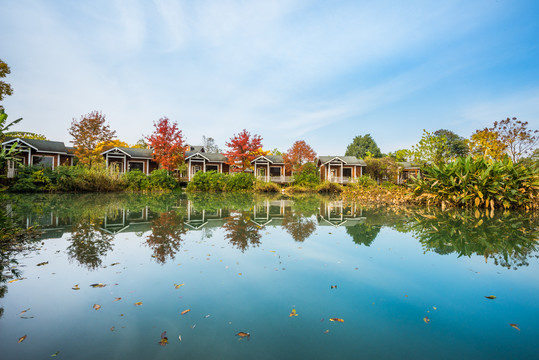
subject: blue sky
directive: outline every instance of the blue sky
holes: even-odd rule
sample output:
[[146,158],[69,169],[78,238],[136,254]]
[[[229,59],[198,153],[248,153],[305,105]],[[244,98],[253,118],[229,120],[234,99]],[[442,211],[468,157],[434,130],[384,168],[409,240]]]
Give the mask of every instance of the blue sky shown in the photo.
[[16,129],[41,133],[52,140],[71,141],[67,130],[73,119],[94,110],[102,111],[120,139],[132,143],[153,131],[153,122],[164,116],[178,122],[189,143],[199,144],[203,135],[214,137],[221,148],[230,137],[244,129],[262,135],[264,148],[285,151],[297,140],[305,140],[321,155],[342,155],[354,136],[370,133],[384,153],[409,147],[419,141],[423,128],[431,132],[444,127],[466,137],[497,120],[512,116],[528,122],[533,130],[539,127],[539,1],[533,1],[281,1],[167,1],[52,1],[0,0],[3,30],[0,34],[0,58],[10,66],[12,73],[5,79],[14,87],[14,94],[2,102],[11,118],[25,118]]

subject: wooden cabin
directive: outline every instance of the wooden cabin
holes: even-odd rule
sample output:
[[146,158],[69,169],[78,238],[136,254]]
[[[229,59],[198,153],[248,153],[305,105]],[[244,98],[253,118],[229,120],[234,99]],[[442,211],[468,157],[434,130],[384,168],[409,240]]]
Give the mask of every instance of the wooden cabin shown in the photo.
[[321,180],[333,182],[341,184],[346,184],[352,182],[363,175],[363,169],[366,165],[365,161],[359,159],[354,156],[320,156],[317,161],[317,166],[319,167],[320,171]]
[[158,163],[154,161],[152,149],[129,148],[119,147],[115,147],[100,153],[105,159],[107,168],[111,168],[123,173],[137,169],[148,175],[154,170],[158,168]]
[[257,179],[267,182],[283,183],[287,183],[291,181],[290,177],[285,176],[285,165],[283,157],[279,155],[268,155],[264,156],[260,156],[251,161],[251,163],[254,167],[254,173]]
[[409,162],[396,162],[399,166],[399,173],[397,177],[397,184],[403,184],[407,182],[411,177],[418,177],[420,174],[420,167],[418,164],[414,164]]
[[[61,165],[73,166],[73,161],[74,155],[68,149],[63,142],[55,141],[18,138],[13,138],[7,137],[2,144],[2,148],[8,150],[15,144],[18,153],[15,157],[19,160],[20,164],[28,166],[39,166],[50,167],[52,170]],[[13,161],[8,161],[7,168],[7,178],[15,177],[17,164]]]
[[219,173],[229,173],[229,166],[227,163],[227,158],[223,154],[206,152],[204,146],[189,146],[189,151],[186,151],[185,156],[185,164],[187,164],[187,169],[186,180],[190,181],[197,172],[202,171],[202,172],[215,171]]

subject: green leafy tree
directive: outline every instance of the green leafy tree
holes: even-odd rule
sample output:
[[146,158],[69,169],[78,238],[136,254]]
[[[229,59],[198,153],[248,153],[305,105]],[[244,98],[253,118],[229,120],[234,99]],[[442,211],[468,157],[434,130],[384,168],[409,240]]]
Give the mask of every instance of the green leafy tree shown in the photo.
[[437,136],[424,130],[423,129],[423,134],[418,144],[414,145],[409,152],[409,158],[416,163],[428,163],[441,164],[445,161],[444,155],[447,154],[448,150],[447,140],[445,136]]
[[370,134],[367,134],[363,136],[358,136],[354,137],[352,143],[348,145],[345,156],[354,156],[358,158],[365,158],[367,155],[367,153],[370,153],[372,157],[377,158],[383,157],[380,149]]
[[442,136],[446,138],[447,149],[446,150],[442,157],[446,159],[453,159],[459,157],[466,157],[469,153],[469,149],[467,140],[461,137],[455,133],[449,130],[444,129],[440,129],[434,132],[434,136]]
[[372,158],[368,158],[365,160],[367,165],[364,170],[365,174],[375,180],[380,181],[395,181],[398,175],[399,167],[395,161],[392,157],[385,157],[380,159]]
[[[0,80],[0,101],[2,101],[6,95],[8,96],[12,95],[13,90],[10,84]],[[9,66],[3,61],[0,58],[0,78],[5,78],[6,76],[7,75],[11,73]]]

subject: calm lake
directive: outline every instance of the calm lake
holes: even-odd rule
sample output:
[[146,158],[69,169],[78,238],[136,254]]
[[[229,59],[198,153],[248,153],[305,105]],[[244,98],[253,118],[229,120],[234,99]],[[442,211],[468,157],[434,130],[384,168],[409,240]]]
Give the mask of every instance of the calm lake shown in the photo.
[[44,359],[52,357],[71,359],[371,359],[530,359],[539,357],[539,284],[538,221],[527,214],[477,211],[421,209],[411,210],[367,209],[358,204],[314,196],[268,197],[243,194],[221,195],[49,194],[10,196],[7,207],[16,221],[24,227],[40,225],[43,233],[33,249],[8,256],[0,284],[0,359]]

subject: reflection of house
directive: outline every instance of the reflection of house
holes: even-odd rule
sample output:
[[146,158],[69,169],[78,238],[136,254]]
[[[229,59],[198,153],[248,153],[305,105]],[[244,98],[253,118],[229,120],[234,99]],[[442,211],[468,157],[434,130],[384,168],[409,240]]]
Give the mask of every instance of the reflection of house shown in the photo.
[[185,153],[185,162],[187,165],[187,181],[190,181],[195,174],[200,171],[204,172],[213,171],[220,173],[229,173],[229,165],[226,163],[227,159],[222,153],[210,153],[205,151],[204,147],[200,146],[190,146],[190,150]]
[[99,228],[111,234],[117,234],[123,232],[144,232],[151,229],[151,221],[154,217],[153,213],[150,210],[148,206],[136,211],[125,209],[118,210],[113,213],[108,213],[104,216],[102,226]]
[[265,156],[260,156],[251,161],[251,164],[254,165],[254,172],[257,179],[267,182],[284,183],[289,183],[291,178],[285,176],[285,166],[283,157],[279,155],[267,155]]
[[284,217],[286,213],[291,213],[291,206],[293,202],[292,200],[287,200],[283,199],[279,200],[271,200],[267,199],[262,202],[256,204],[253,208],[253,213],[252,222],[261,227],[269,224],[276,225],[281,225]]
[[147,175],[152,171],[158,168],[158,164],[153,159],[153,150],[149,149],[115,147],[101,153],[105,158],[107,167],[112,168],[120,172],[127,172],[138,169]]
[[323,203],[320,208],[320,213],[318,217],[319,225],[327,225],[337,227],[342,226],[346,227],[355,225],[366,219],[362,215],[362,209],[355,204],[346,204],[341,200],[337,201],[328,201]]
[[409,162],[398,162],[399,168],[399,174],[397,180],[397,184],[402,184],[412,177],[416,177],[421,174],[420,173],[420,166]]
[[363,174],[362,167],[366,166],[366,164],[363,160],[359,159],[354,156],[320,156],[317,161],[317,164],[320,169],[320,173],[322,181],[328,181],[343,184],[353,182]]
[[192,230],[197,230],[201,229],[205,227],[219,227],[224,226],[225,222],[224,218],[229,216],[230,214],[228,209],[205,210],[197,210],[193,205],[190,199],[187,204],[187,215],[184,221],[185,226],[186,226]]
[[[63,142],[43,140],[16,138],[9,138],[8,136],[2,144],[3,149],[9,149],[15,144],[19,153],[16,156],[22,165],[38,165],[52,168],[53,169],[61,165],[73,165],[73,159],[74,155],[69,152]],[[16,172],[16,165],[13,161],[9,161],[7,176],[12,178]]]

